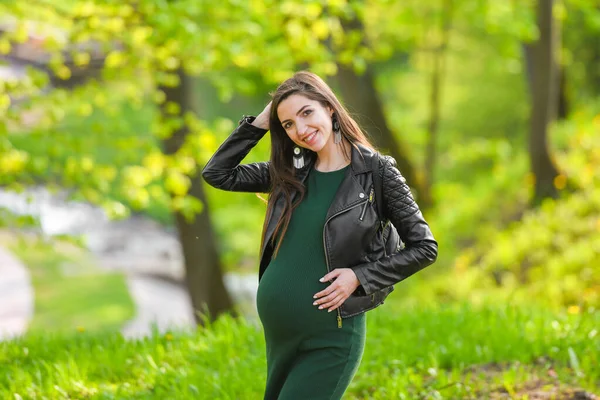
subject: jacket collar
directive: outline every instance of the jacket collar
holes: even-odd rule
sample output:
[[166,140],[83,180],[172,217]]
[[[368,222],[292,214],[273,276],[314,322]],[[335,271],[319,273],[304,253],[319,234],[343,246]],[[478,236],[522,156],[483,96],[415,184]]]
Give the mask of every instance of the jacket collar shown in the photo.
[[[339,187],[327,213],[327,219],[341,211],[345,210],[363,202],[369,194],[364,191],[366,191],[356,178],[357,175],[372,171],[372,165],[371,161],[375,151],[358,143],[351,146],[351,158],[350,169],[348,169]],[[303,183],[313,167],[317,157],[313,156],[303,170],[298,171],[298,176]],[[294,193],[294,198],[298,194]]]
[[336,214],[362,203],[368,198],[368,193],[369,188],[365,188],[357,178],[357,175],[371,171],[371,161],[373,154],[372,150],[357,143],[356,147],[352,146],[351,162],[350,166],[338,188],[335,196],[328,210],[326,219],[328,219]]
[[359,143],[357,143],[352,146],[351,167],[355,175],[372,171],[372,165],[371,161],[375,151]]

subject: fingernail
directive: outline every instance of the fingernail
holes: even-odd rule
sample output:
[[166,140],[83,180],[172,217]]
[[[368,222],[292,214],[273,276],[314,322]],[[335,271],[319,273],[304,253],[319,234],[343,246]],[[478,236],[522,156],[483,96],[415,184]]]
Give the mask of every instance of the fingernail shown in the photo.
[[323,309],[323,306],[319,306],[319,309]]
[[317,304],[316,300],[314,303],[313,301],[313,305],[317,305]]
[[314,294],[313,298],[317,298],[316,294],[315,296]]
[[328,310],[328,312],[331,312],[333,310]]
[[324,281],[324,278],[320,278],[319,281],[322,282]]

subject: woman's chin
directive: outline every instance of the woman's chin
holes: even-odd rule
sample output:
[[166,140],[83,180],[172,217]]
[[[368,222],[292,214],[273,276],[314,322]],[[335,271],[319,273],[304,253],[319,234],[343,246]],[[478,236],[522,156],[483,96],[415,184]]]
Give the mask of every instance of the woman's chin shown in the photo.
[[323,149],[325,145],[325,143],[320,139],[322,138],[317,138],[313,143],[309,144],[304,143],[303,147],[314,152],[318,152],[317,153]]
[[319,145],[317,146],[303,146],[304,148],[313,152],[317,153],[322,150],[323,146],[324,147],[323,145]]

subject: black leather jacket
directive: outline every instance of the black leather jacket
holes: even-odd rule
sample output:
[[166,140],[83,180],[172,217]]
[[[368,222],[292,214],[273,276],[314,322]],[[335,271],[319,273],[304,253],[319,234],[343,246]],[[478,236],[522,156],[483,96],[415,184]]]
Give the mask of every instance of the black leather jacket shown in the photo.
[[[387,156],[380,157],[379,170],[383,188],[383,199],[374,199],[370,195],[373,188],[372,163],[373,150],[358,144],[352,147],[351,163],[328,211],[323,233],[323,241],[328,269],[351,268],[355,273],[361,285],[338,309],[338,326],[341,326],[341,318],[351,317],[381,305],[396,284],[436,261],[438,245],[412,196],[404,178],[398,170],[394,158]],[[244,122],[225,140],[208,162],[202,172],[203,178],[213,187],[230,191],[269,193],[271,188],[269,168],[271,162],[262,162],[239,165],[267,131]],[[386,254],[375,202],[383,200],[383,213],[397,229],[405,248],[393,254]],[[259,282],[270,261],[274,249],[270,242],[277,222],[283,211],[283,198],[278,198],[268,222],[264,244],[260,252]],[[297,175],[303,183],[314,162],[314,156]]]

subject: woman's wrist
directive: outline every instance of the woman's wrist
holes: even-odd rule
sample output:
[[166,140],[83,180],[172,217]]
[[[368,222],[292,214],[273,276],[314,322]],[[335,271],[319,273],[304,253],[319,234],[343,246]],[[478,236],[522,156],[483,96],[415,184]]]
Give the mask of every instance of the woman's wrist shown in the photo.
[[262,115],[258,115],[250,124],[259,128],[268,130],[269,128],[269,122],[268,118],[264,118]]

